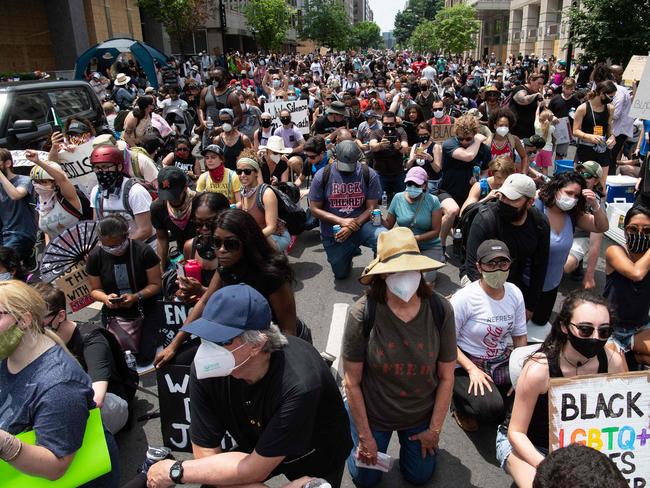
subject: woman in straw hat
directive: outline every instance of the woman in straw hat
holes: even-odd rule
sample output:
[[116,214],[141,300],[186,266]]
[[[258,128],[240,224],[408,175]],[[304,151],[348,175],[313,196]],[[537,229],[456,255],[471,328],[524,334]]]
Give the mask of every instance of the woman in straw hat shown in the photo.
[[421,254],[412,231],[404,227],[398,227],[379,235],[376,259],[367,266],[359,280],[370,288],[349,310],[342,349],[346,395],[354,446],[348,461],[348,467],[356,486],[372,487],[381,481],[381,471],[358,467],[357,462],[373,465],[386,463],[385,456],[378,454],[386,452],[393,431],[397,431],[401,445],[400,470],[407,481],[414,484],[424,484],[432,477],[436,463],[435,453],[444,419],[449,408],[454,379],[454,369],[457,356],[453,310],[447,301],[433,291],[423,278],[422,273],[439,268],[443,264]]

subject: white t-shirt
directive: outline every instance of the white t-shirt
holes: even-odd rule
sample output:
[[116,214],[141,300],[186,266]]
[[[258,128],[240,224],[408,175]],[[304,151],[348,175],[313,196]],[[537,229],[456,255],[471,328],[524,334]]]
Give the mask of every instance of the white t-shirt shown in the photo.
[[[122,197],[122,192],[129,178],[124,177],[120,193],[111,192],[108,197],[103,199],[102,208],[104,216],[117,213],[123,216],[129,223],[129,233],[131,237],[137,228],[135,223],[134,216],[143,213],[150,212],[150,208],[152,199],[148,191],[141,185],[137,183],[132,186],[128,196],[128,202],[134,215],[129,214],[123,206]],[[93,209],[96,209],[98,186],[94,186],[91,192],[90,204]]]
[[500,300],[495,300],[489,297],[481,287],[478,280],[457,291],[450,300],[454,310],[457,336],[457,344],[460,349],[473,356],[486,359],[496,358],[504,354],[507,346],[506,340],[510,336],[522,336],[527,334],[524,298],[521,291],[514,284],[506,282],[504,297]]
[[437,75],[437,71],[433,66],[427,65],[422,71],[422,76],[427,79],[433,82],[436,80]]

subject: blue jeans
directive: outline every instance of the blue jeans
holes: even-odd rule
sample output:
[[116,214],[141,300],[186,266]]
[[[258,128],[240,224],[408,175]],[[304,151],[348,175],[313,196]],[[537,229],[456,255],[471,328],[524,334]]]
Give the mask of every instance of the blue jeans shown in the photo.
[[32,254],[36,240],[35,236],[31,237],[21,233],[9,231],[3,231],[0,240],[0,245],[11,248],[16,251],[22,261],[24,262],[28,261]]
[[405,190],[405,181],[404,183],[405,174],[403,171],[402,173],[395,175],[388,176],[380,175],[380,182],[382,187],[382,191],[386,191],[388,198],[389,203],[395,194],[401,192]]
[[348,277],[351,271],[352,265],[352,260],[359,246],[363,245],[372,249],[376,255],[377,241],[379,234],[388,230],[381,226],[375,227],[370,220],[362,226],[360,230],[353,233],[344,242],[337,242],[333,237],[323,236],[323,245],[336,280],[337,279],[344,279]]
[[[399,464],[401,473],[408,482],[415,485],[422,485],[428,482],[432,477],[436,467],[436,456],[427,455],[423,460],[421,453],[421,446],[419,441],[412,441],[408,438],[429,428],[428,422],[414,428],[397,431],[400,444]],[[349,416],[352,438],[354,445],[347,462],[348,469],[355,485],[361,488],[370,488],[378,484],[381,480],[383,472],[381,471],[357,467],[355,462],[357,447],[360,439],[346,401],[345,406]],[[386,453],[393,431],[371,430],[379,452]]]

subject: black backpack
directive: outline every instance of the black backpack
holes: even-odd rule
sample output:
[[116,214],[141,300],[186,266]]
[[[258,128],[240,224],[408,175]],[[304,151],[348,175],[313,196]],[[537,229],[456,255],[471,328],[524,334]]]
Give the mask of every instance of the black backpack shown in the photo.
[[125,355],[115,337],[108,330],[101,327],[97,327],[83,335],[84,345],[91,339],[93,339],[96,335],[100,335],[104,337],[108,343],[111,351],[117,377],[113,380],[122,385],[127,395],[127,402],[131,403],[136,394],[139,383],[139,377],[137,372],[129,368],[126,362]]
[[[374,325],[377,305],[376,301],[369,296],[367,296],[367,300],[365,306],[364,305],[362,328],[363,334],[366,339],[369,338],[370,333]],[[435,290],[429,298],[429,304],[433,315],[434,321],[439,331],[442,329],[445,317],[445,312],[441,297]]]
[[122,132],[124,129],[124,123],[127,116],[130,112],[129,110],[120,110],[116,116],[114,120],[114,125],[113,123],[114,130],[118,132]]
[[462,236],[460,255],[461,266],[465,263],[468,238],[473,221],[476,216],[480,212],[488,218],[488,220],[492,235],[499,235],[500,222],[493,211],[488,210],[487,204],[496,200],[483,200],[485,201],[474,202],[466,207],[460,217],[459,223],[457,227],[461,230]]
[[286,224],[287,229],[291,235],[298,235],[305,230],[305,226],[307,219],[306,213],[300,206],[293,202],[290,196],[276,188],[267,184],[262,184],[258,192],[256,201],[258,208],[263,209],[264,207],[262,199],[263,195],[267,188],[271,189],[277,197],[278,205],[278,217],[283,220]]
[[80,220],[93,220],[93,211],[88,198],[79,188],[75,186],[76,193],[81,203],[81,212],[63,197],[60,192],[57,192],[57,199],[63,209]]

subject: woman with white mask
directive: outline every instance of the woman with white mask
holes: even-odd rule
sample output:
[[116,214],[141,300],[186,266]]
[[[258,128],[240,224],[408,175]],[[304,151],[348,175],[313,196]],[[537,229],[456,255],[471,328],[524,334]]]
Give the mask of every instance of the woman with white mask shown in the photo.
[[512,348],[509,344],[511,338],[514,347],[527,346],[525,305],[522,293],[514,284],[506,282],[510,271],[511,259],[507,245],[500,240],[486,240],[478,247],[476,267],[482,278],[458,290],[450,300],[454,310],[458,348],[458,367],[455,372],[454,394],[452,398],[452,415],[461,428],[469,432],[477,431],[480,423],[502,422],[512,399],[509,394],[511,384],[508,372],[509,359]]
[[534,202],[537,209],[545,214],[550,226],[550,234],[549,257],[542,294],[532,317],[532,322],[537,325],[546,325],[550,317],[556,298],[559,286],[563,276],[563,269],[572,246],[574,232],[576,227],[588,232],[604,232],[609,229],[608,219],[604,209],[600,204],[593,190],[588,190],[585,180],[580,174],[574,172],[558,173],[543,187],[539,190],[538,199]]
[[376,257],[365,269],[360,279],[361,283],[369,286],[368,290],[348,311],[342,349],[346,402],[354,446],[346,463],[356,486],[373,486],[380,482],[382,471],[357,466],[357,462],[372,466],[386,463],[386,452],[393,432],[397,431],[401,447],[399,468],[407,482],[419,485],[427,483],[433,475],[436,464],[436,454],[443,422],[448,410],[454,381],[454,369],[457,357],[453,311],[448,301],[433,291],[423,278],[422,273],[441,267],[441,263],[421,254],[413,232],[404,226],[379,234]]

